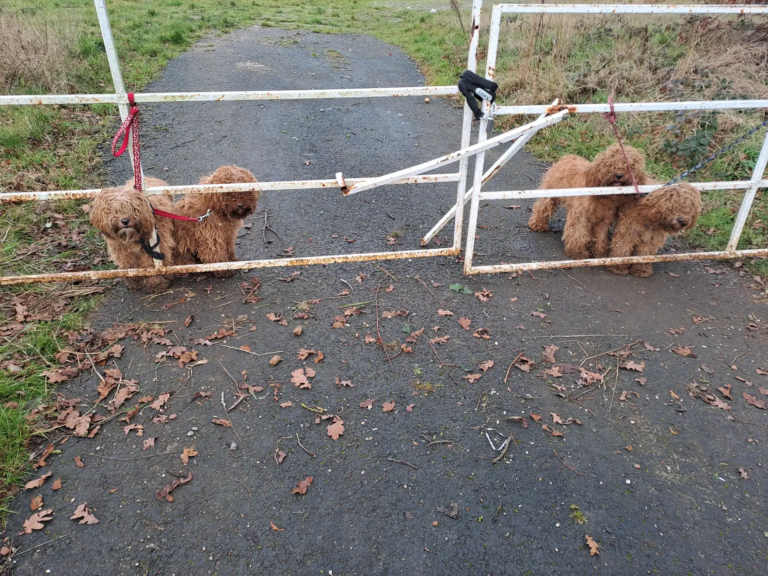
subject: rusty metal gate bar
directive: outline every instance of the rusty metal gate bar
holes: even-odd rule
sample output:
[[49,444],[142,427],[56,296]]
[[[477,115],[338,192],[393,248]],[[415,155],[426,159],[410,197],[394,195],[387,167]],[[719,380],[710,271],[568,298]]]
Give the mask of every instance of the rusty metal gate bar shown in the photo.
[[[454,256],[460,253],[462,226],[458,217],[452,246],[444,249],[412,250],[335,255],[300,258],[288,258],[163,267],[152,269],[127,269],[57,273],[4,277],[0,278],[0,285],[7,285],[148,276],[160,274],[200,272],[351,262],[444,256]],[[433,96],[458,94],[457,86],[420,86],[414,87],[314,90],[198,92],[194,93],[135,93],[135,100],[138,104],[153,102],[215,102],[241,100],[292,100],[299,99]],[[123,121],[128,113],[128,101],[106,7],[105,0],[94,0],[115,90],[115,94],[33,95],[0,96],[0,106],[64,104],[68,105],[117,104]],[[304,180],[280,182],[260,182],[256,184],[205,185],[155,187],[146,189],[145,194],[222,193],[249,190],[300,190],[314,188],[336,188],[337,180]],[[0,193],[0,204],[59,199],[89,198],[99,194],[99,189],[82,190]],[[464,158],[457,173],[429,175],[400,178],[389,184],[414,184],[448,182],[458,182],[457,202],[464,199],[466,163]],[[473,0],[472,21],[467,67],[476,70],[482,0]],[[465,104],[462,132],[461,149],[469,145],[471,134],[471,113]],[[354,186],[371,179],[357,178],[347,181]]]
[[[482,192],[481,188],[486,179],[483,173],[484,153],[477,154],[474,184],[471,190],[471,202],[463,272],[468,275],[532,270],[615,265],[623,264],[768,256],[768,249],[735,250],[742,232],[757,190],[768,185],[768,180],[763,180],[768,158],[768,134],[764,141],[750,180],[731,182],[704,182],[692,184],[701,190],[746,190],[726,250],[711,252],[668,254],[614,258],[601,258],[477,266],[473,266],[475,239],[480,200],[491,200],[635,193],[633,187],[580,188],[576,189]],[[720,14],[740,15],[745,14],[768,15],[768,6],[696,5],[687,6],[639,4],[615,5],[548,5],[501,4],[493,6],[486,73],[486,78],[494,80],[502,14],[508,13],[561,14]],[[629,103],[615,105],[615,112],[633,112],[675,110],[749,109],[768,107],[768,100]],[[495,109],[495,115],[547,113],[552,107],[540,106],[500,106]],[[608,104],[590,104],[566,107],[572,114],[610,112]],[[487,120],[481,120],[478,142],[485,141]],[[642,192],[650,192],[662,185],[640,186]],[[485,102],[484,112],[489,112],[489,104]],[[457,210],[461,212],[461,204],[457,202]]]

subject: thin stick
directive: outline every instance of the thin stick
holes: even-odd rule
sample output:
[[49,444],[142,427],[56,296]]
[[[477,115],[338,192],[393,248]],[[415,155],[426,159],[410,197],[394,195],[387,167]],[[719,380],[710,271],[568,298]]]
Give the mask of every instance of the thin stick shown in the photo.
[[164,456],[174,454],[170,451],[158,454],[146,455],[129,458],[120,458],[104,456],[98,454],[92,453],[88,453],[85,455],[93,457],[97,457],[108,460],[121,461],[132,461],[151,458]]
[[735,364],[736,360],[741,357],[747,354],[750,354],[750,351],[747,351],[736,356],[731,363],[731,364]]
[[46,545],[60,539],[65,538],[72,536],[72,534],[66,534],[47,541],[33,547],[27,549],[21,552],[15,553],[11,556],[14,557],[19,556],[36,549]]
[[538,336],[531,336],[531,338],[573,338],[596,337],[605,337],[609,336],[622,337],[628,337],[628,335],[612,334],[578,334],[576,335],[560,335]]
[[249,496],[250,499],[252,496],[251,492],[247,485],[241,481],[237,479],[234,479],[239,483],[244,487],[245,487],[248,492]]
[[354,291],[354,290],[351,284],[345,280],[341,279],[340,280],[340,281],[347,285],[350,289],[350,296]]
[[363,302],[359,302],[350,304],[346,304],[341,306],[336,307],[339,308],[347,308],[373,303],[373,301],[367,301]]
[[495,458],[493,459],[492,463],[495,464],[502,460],[505,456],[510,445],[513,441],[515,441],[513,436],[511,433],[505,444],[504,448],[500,454]]
[[554,454],[563,465],[564,466],[575,473],[581,476],[585,476],[584,474],[574,469],[564,462],[561,457],[557,454],[556,450],[553,449]]
[[398,279],[393,275],[389,272],[378,265],[376,264],[373,265],[380,270],[393,279],[393,281],[397,281]]
[[454,444],[455,442],[456,441],[446,440],[436,440],[427,444],[427,448],[435,444]]
[[238,386],[238,382],[236,380],[229,372],[226,368],[221,362],[220,360],[217,360],[227,375],[228,375],[235,385],[236,386]]
[[223,407],[225,410],[225,415],[227,418],[233,430],[233,431],[242,444],[243,443],[242,439],[237,432],[227,412],[227,410],[224,398],[224,393],[222,390],[221,397],[221,403]]
[[432,343],[432,341],[431,343],[427,337],[427,340],[434,353],[437,357],[441,363],[439,367],[441,366],[445,366],[454,367],[461,369],[461,367],[457,365],[445,363],[440,356]]
[[633,343],[624,345],[619,347],[612,350],[607,351],[584,359],[579,366],[583,366],[585,362],[592,359],[621,350],[628,348],[632,348],[642,342],[642,340],[638,340]]
[[440,301],[429,287],[428,287],[418,276],[414,278],[419,282],[429,291],[432,296],[440,305],[444,307],[445,305]]
[[227,410],[227,413],[231,411],[239,405],[246,397],[245,393],[244,395],[240,396]]
[[220,346],[231,349],[236,350],[256,356],[263,356],[275,354],[280,353],[284,352],[282,351],[276,351],[264,353],[256,353],[245,350],[241,348],[231,346],[223,344],[219,344]]
[[505,376],[504,383],[505,385],[507,382],[507,380],[510,373],[512,367],[523,354],[523,352],[520,352],[517,357],[513,360],[509,367]]
[[380,330],[379,311],[379,307],[378,298],[380,289],[382,282],[386,276],[381,278],[375,294],[375,305],[376,319],[377,341],[381,345],[387,359],[391,367],[392,361],[389,355],[385,345],[381,337]]
[[106,383],[104,378],[98,371],[95,366],[91,357],[87,350],[85,350],[85,353],[88,358],[91,365],[92,370],[98,377],[102,382],[102,383]]
[[403,461],[388,457],[387,460],[390,461],[401,464],[405,465],[413,469],[417,470],[420,468],[419,467],[413,464]]
[[300,439],[298,434],[297,432],[296,437],[298,446],[303,450],[309,455],[314,458],[315,456],[316,458],[316,454],[312,452],[307,449],[301,444]]

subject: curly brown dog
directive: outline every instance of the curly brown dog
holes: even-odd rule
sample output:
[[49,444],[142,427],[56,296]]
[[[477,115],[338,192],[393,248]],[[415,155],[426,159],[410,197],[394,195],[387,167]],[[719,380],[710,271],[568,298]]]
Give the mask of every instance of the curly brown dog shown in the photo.
[[[129,180],[124,186],[104,189],[96,197],[91,207],[90,214],[91,223],[101,232],[106,241],[110,258],[120,269],[154,268],[153,258],[142,249],[142,242],[148,247],[153,230],[157,226],[159,244],[153,249],[164,254],[163,265],[168,266],[174,265],[173,256],[175,249],[173,234],[173,221],[163,218],[156,219],[150,206],[163,210],[172,210],[172,200],[166,195],[155,195],[148,197],[133,189],[133,181]],[[165,289],[170,285],[171,280],[170,276],[127,278],[127,286],[134,291],[140,289],[150,293]],[[167,186],[162,180],[148,177],[144,181],[146,186]]]
[[[611,244],[610,257],[645,255],[653,255],[663,246],[668,236],[678,234],[693,227],[700,215],[700,192],[694,187],[686,183],[660,188],[639,200],[620,208]],[[631,273],[639,277],[651,276],[653,272],[651,263],[621,265],[609,267],[612,272],[623,275]]]
[[[236,261],[235,244],[238,230],[242,227],[244,219],[255,211],[260,193],[259,191],[244,192],[199,194],[195,193],[186,195],[174,205],[174,210],[177,214],[190,217],[197,217],[205,214],[210,210],[212,214],[201,222],[177,221],[175,228],[175,236],[177,251],[175,259],[178,264],[211,263]],[[225,184],[258,182],[253,174],[246,169],[235,166],[222,166],[211,175],[202,178],[199,184]],[[216,277],[230,277],[235,273],[231,269],[213,272]]]
[[[630,195],[603,195],[554,198],[542,198],[536,201],[528,225],[531,230],[542,232],[549,231],[549,221],[560,205],[568,209],[563,236],[566,254],[573,259],[607,256],[609,247],[609,230],[619,207],[634,200]],[[632,179],[618,144],[614,144],[596,156],[592,162],[575,155],[564,156],[547,171],[541,182],[541,189],[620,186],[632,186]],[[646,184],[648,180],[645,170],[645,161],[641,154],[631,146],[626,146],[625,151],[638,185]]]

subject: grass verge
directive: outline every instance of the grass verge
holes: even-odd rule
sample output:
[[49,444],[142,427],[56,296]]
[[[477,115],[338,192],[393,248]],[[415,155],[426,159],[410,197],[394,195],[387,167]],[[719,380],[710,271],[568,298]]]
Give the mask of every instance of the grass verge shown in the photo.
[[[545,103],[558,96],[571,103],[604,102],[614,88],[620,100],[670,100],[766,97],[768,30],[760,19],[531,16],[505,19],[498,69],[502,100],[509,103]],[[416,59],[431,84],[453,84],[466,63],[469,1],[458,2],[462,10],[452,12],[449,1],[422,3],[403,0],[110,0],[108,6],[126,85],[130,91],[139,91],[158,76],[167,63],[207,33],[222,34],[247,25],[304,29],[326,33],[365,33],[399,46]],[[27,411],[52,391],[40,372],[54,363],[62,333],[82,328],[104,285],[24,287],[0,292],[0,501],[9,498],[26,470],[26,451],[34,430],[24,419]],[[0,93],[102,93],[112,91],[108,66],[92,0],[5,0],[0,13]],[[58,107],[0,108],[0,191],[69,189],[101,186],[105,180],[97,147],[108,141],[117,117],[114,106]],[[89,225],[81,201],[0,206],[0,275],[107,267],[103,245]],[[629,142],[645,151],[651,172],[660,178],[671,177],[761,120],[760,112],[718,114],[623,114],[620,125]],[[528,147],[540,158],[552,160],[567,152],[591,157],[613,140],[605,122],[596,116],[573,118],[536,136]],[[741,195],[723,192],[706,194],[704,215],[687,240],[707,250],[725,247]],[[740,179],[749,174],[758,154],[761,138],[758,134],[701,172],[700,179]],[[767,245],[768,196],[760,192],[739,247]],[[768,264],[764,260],[753,265],[758,274],[768,274]],[[501,130],[523,120],[507,118],[497,123]]]

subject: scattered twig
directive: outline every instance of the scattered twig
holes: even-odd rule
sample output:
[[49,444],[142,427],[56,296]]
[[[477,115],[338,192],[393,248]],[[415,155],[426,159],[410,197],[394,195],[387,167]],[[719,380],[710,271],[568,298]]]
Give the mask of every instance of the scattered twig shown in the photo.
[[378,265],[376,264],[373,265],[381,271],[385,273],[385,274],[393,279],[393,281],[398,281],[398,279],[393,275],[389,272]]
[[415,280],[416,280],[422,284],[429,292],[432,296],[441,306],[445,307],[445,305],[439,300],[431,289],[417,276],[416,275]]
[[220,360],[217,360],[225,372],[229,377],[235,385],[237,388],[238,384],[238,383],[236,379],[232,376],[226,368],[221,362]]
[[227,410],[224,397],[224,393],[222,390],[221,397],[221,403],[222,405],[225,410],[225,415],[231,426],[233,431],[242,444],[243,443],[242,439],[237,432],[227,412]]
[[619,347],[584,359],[579,366],[580,367],[582,366],[589,360],[600,357],[604,355],[619,351],[625,349],[629,349],[641,343],[643,340],[638,340],[630,344],[626,344]]
[[244,395],[240,396],[227,410],[227,412],[230,412],[240,404],[246,397],[245,393]]
[[523,353],[524,352],[520,352],[516,358],[510,364],[505,376],[504,380],[504,384],[506,384],[510,373],[511,369],[520,357],[522,357]]
[[20,552],[14,553],[12,557],[19,556],[36,549],[51,543],[57,540],[72,536],[72,534],[66,534],[49,540],[37,545]]
[[309,455],[314,458],[315,456],[316,458],[316,454],[310,451],[302,445],[299,436],[297,432],[296,437],[298,446]]
[[576,335],[559,335],[537,336],[531,336],[531,338],[574,338],[597,337],[605,337],[609,336],[618,337],[628,337],[628,335],[612,334],[578,334]]
[[339,306],[336,308],[349,308],[357,306],[361,306],[367,304],[373,303],[375,301],[366,301],[362,302],[358,302]]
[[558,459],[563,465],[564,466],[575,473],[581,476],[585,476],[584,474],[576,470],[564,462],[561,457],[557,454],[556,450],[553,449],[553,452]]
[[256,356],[264,356],[278,354],[284,351],[275,351],[264,353],[255,353],[250,351],[244,350],[241,348],[231,346],[223,344],[219,344],[219,346],[239,351]]
[[103,459],[109,460],[120,461],[131,461],[151,458],[165,456],[173,454],[175,452],[169,451],[163,453],[157,454],[145,455],[134,457],[128,458],[124,458],[110,457],[97,454],[93,453],[87,453],[86,456],[97,457]]
[[345,280],[341,279],[340,280],[341,282],[347,285],[350,289],[350,296],[354,291],[354,290],[351,284]]
[[267,244],[266,237],[266,231],[269,231],[276,235],[279,239],[280,238],[279,234],[274,231],[268,224],[268,211],[269,210],[265,209],[264,214],[264,226],[262,231],[263,241],[264,246],[268,245]]
[[387,460],[390,461],[401,464],[405,465],[413,469],[417,470],[420,468],[419,467],[413,464],[403,461],[388,457]]
[[429,340],[427,337],[427,341],[435,354],[439,360],[441,364],[437,367],[446,366],[453,367],[461,369],[461,367],[457,365],[452,364],[448,364],[443,361],[433,344]]
[[510,434],[501,453],[497,457],[492,460],[492,463],[495,464],[502,460],[505,456],[509,447],[512,442],[516,442],[512,434]]
[[503,506],[501,502],[500,502],[497,508],[497,510],[492,520],[492,524],[496,522],[501,511]]
[[746,351],[746,352],[740,354],[735,357],[731,363],[731,364],[735,364],[736,360],[741,357],[747,354],[750,354],[750,351]]
[[380,288],[383,281],[386,276],[381,278],[378,286],[375,293],[375,305],[376,319],[377,341],[382,347],[382,348],[391,367],[392,361],[389,355],[385,345],[381,337],[380,331],[379,310],[379,305],[378,300]]
[[455,444],[455,441],[449,440],[434,440],[436,441],[432,441],[427,444],[427,448],[435,444]]
[[246,484],[238,479],[234,479],[239,483],[244,487],[245,487],[248,492],[250,499],[252,496],[251,492],[250,490]]

